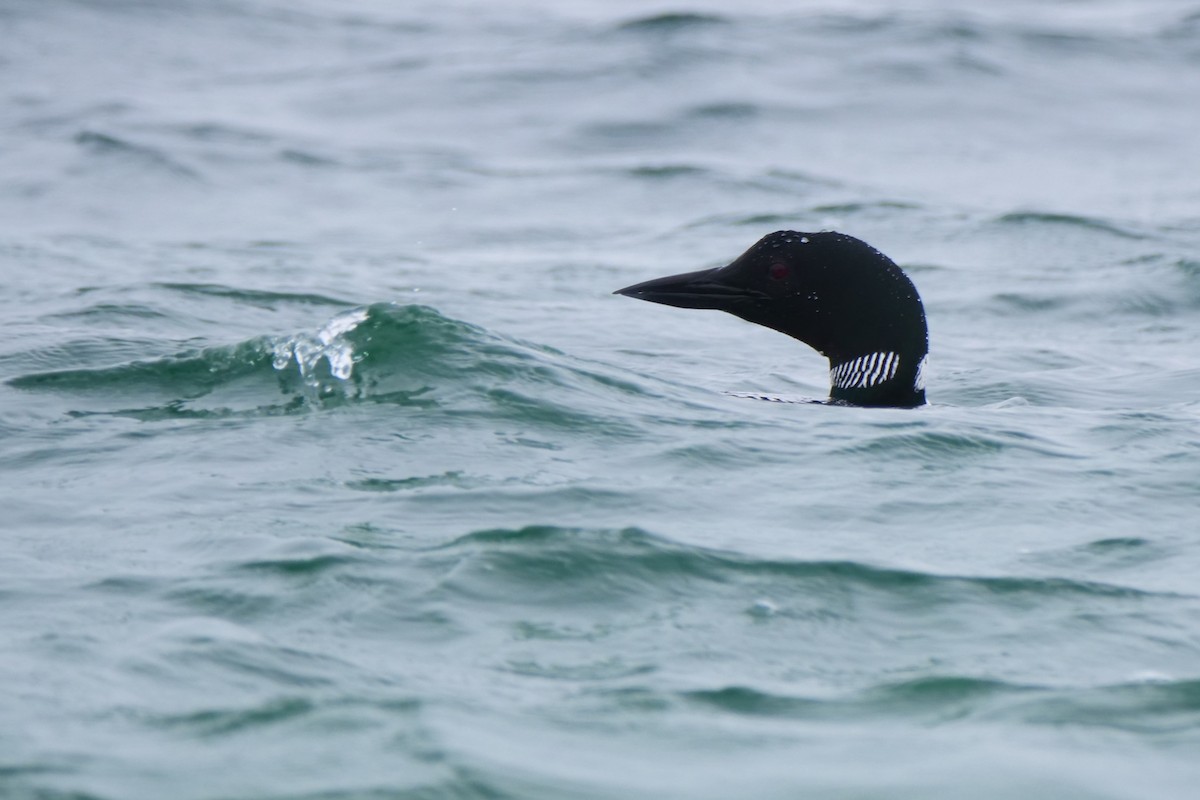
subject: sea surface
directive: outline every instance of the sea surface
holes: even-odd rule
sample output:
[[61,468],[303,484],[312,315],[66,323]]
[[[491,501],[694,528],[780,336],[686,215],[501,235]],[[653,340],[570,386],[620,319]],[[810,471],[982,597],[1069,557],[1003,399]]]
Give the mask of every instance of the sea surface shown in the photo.
[[[388,800],[572,798],[1194,799],[1200,785],[1200,4],[1192,0],[815,0],[801,3],[697,0],[0,0],[0,798],[23,800]],[[803,344],[721,313],[667,308],[611,294],[638,280],[725,264],[771,230],[842,230],[895,258],[922,292],[931,330],[930,405],[913,411],[748,400],[826,396],[827,363]]]

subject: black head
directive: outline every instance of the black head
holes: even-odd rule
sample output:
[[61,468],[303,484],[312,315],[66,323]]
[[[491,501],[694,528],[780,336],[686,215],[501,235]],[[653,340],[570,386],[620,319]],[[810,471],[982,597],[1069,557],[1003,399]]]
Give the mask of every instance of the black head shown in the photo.
[[678,307],[719,309],[799,339],[829,358],[831,373],[831,399],[856,405],[914,407],[925,402],[921,372],[928,349],[928,333],[922,304],[914,285],[894,262],[861,240],[835,232],[807,233],[779,231],[763,238],[728,266],[655,279],[621,289],[615,293]]

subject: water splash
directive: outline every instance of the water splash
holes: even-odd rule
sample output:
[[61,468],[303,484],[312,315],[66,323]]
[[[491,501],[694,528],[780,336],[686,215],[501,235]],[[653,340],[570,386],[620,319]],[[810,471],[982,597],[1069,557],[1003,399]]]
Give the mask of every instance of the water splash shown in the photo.
[[335,315],[318,333],[300,333],[290,337],[277,339],[272,342],[272,367],[281,372],[295,365],[304,384],[312,389],[326,390],[331,387],[321,385],[323,377],[320,368],[323,359],[328,366],[328,375],[339,381],[347,381],[352,377],[354,365],[363,359],[364,353],[355,351],[354,343],[348,335],[369,318],[369,308],[360,307]]

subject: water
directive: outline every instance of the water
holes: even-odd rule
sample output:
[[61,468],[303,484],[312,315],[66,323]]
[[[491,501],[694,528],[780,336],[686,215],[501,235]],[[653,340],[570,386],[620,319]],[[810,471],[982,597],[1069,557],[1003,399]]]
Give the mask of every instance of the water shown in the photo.
[[[1188,2],[847,3],[568,3],[3,1],[0,61],[0,484],[4,513],[0,575],[0,796],[18,798],[1025,798],[1184,798],[1200,779],[1200,539],[1195,524],[1200,487],[1200,188],[1200,9]],[[931,328],[930,406],[912,412],[756,402],[730,393],[823,397],[826,364],[806,347],[723,314],[656,307],[610,294],[633,281],[725,263],[772,229],[845,230],[901,262],[923,294]]]

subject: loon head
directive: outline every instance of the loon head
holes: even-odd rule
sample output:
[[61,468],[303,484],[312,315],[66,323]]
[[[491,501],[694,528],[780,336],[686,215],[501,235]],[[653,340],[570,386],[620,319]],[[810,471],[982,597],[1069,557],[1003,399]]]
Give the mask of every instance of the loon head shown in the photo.
[[832,401],[861,406],[914,407],[926,402],[922,374],[929,345],[923,305],[913,283],[891,259],[861,240],[836,232],[808,233],[783,230],[767,235],[727,266],[654,279],[618,290],[617,294],[684,308],[719,309],[801,340],[829,359]]

